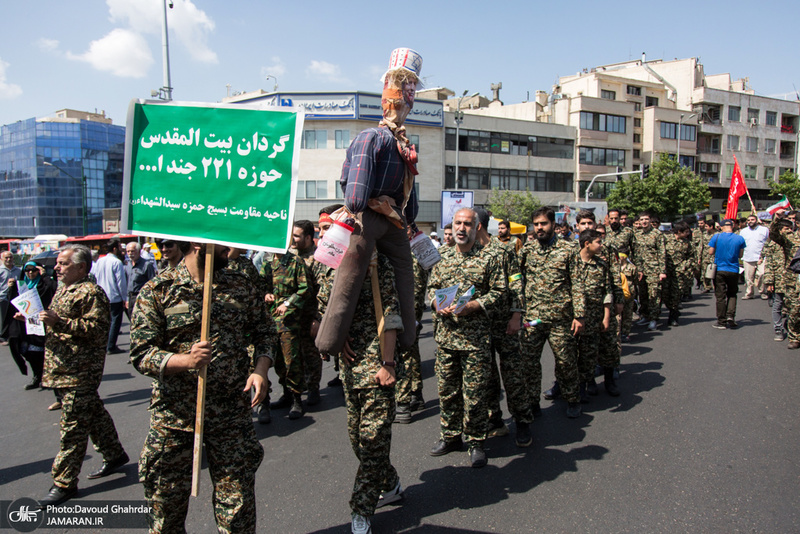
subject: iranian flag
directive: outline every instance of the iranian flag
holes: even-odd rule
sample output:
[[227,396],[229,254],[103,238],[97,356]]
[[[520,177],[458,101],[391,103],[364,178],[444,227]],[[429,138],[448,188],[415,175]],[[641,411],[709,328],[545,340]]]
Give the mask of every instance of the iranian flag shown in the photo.
[[739,166],[738,161],[734,155],[734,167],[732,175],[728,198],[725,218],[730,219],[736,219],[738,211],[739,197],[747,193],[747,188]]
[[777,211],[781,210],[792,209],[791,205],[785,195],[784,195],[782,199],[777,203],[771,206],[766,209],[767,212],[774,216]]

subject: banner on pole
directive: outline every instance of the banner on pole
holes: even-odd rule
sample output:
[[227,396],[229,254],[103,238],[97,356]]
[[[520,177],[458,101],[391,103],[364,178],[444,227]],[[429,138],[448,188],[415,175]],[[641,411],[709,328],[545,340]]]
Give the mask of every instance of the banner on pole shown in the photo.
[[127,122],[121,223],[125,230],[133,234],[194,241],[219,243],[240,248],[285,252],[291,240],[299,162],[299,154],[304,116],[301,110],[264,109],[256,105],[243,105],[133,100],[129,106]]

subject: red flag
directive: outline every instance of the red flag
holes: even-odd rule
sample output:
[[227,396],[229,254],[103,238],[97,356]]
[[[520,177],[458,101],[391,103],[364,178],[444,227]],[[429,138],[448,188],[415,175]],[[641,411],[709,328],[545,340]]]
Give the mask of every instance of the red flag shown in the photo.
[[726,218],[731,219],[737,219],[739,197],[747,193],[747,188],[739,166],[738,161],[734,155],[734,165],[728,197],[726,213]]

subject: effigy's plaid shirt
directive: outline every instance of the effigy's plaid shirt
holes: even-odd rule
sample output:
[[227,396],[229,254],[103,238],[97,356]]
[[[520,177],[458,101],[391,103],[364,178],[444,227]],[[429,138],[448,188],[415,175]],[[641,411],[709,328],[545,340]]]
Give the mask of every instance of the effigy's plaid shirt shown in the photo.
[[[367,203],[369,199],[385,195],[395,199],[399,207],[404,202],[403,185],[406,167],[397,147],[397,142],[389,129],[384,127],[366,129],[359,133],[348,149],[340,181],[344,193],[345,205],[352,213],[360,213],[367,209]],[[418,210],[416,192],[413,188],[405,212],[407,223],[411,223],[415,220]]]

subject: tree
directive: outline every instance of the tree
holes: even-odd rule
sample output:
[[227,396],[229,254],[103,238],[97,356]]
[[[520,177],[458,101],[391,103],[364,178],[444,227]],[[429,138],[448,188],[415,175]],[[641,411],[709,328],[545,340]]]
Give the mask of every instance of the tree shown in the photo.
[[635,214],[647,210],[659,215],[665,221],[675,220],[681,216],[695,213],[704,209],[710,201],[711,193],[707,184],[701,182],[697,175],[688,168],[679,166],[677,162],[667,154],[662,153],[659,159],[651,165],[648,177],[640,180],[639,175],[632,175],[617,182],[615,186],[606,199],[609,208],[625,209]]
[[779,176],[778,181],[768,180],[770,188],[770,195],[778,197],[785,195],[793,207],[800,205],[800,177],[795,173],[787,169],[784,173]]
[[502,220],[509,220],[527,226],[531,222],[531,215],[533,211],[542,206],[541,202],[528,191],[500,191],[495,188],[490,194],[487,200],[487,209],[491,212],[493,217]]

